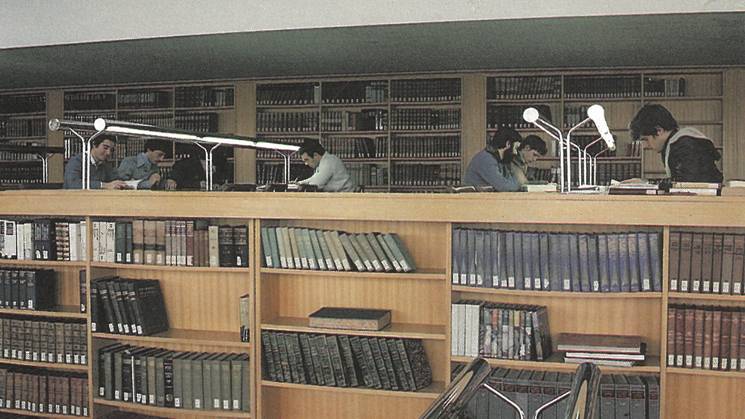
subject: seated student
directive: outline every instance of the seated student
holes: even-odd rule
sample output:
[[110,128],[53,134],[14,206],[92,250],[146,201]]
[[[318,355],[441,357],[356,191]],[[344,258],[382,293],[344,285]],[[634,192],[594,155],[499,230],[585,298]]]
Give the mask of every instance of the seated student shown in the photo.
[[[91,146],[89,166],[90,189],[128,189],[126,183],[116,178],[116,173],[109,160],[115,148],[115,139],[112,137],[100,136],[91,141]],[[66,189],[82,189],[82,154],[77,154],[70,159],[65,166],[64,173],[64,182],[63,187]]]
[[511,170],[513,175],[521,186],[535,179],[531,179],[528,175],[528,166],[536,161],[539,156],[545,156],[547,152],[547,146],[543,139],[536,135],[528,135],[519,145],[511,163]]
[[629,125],[631,137],[635,141],[643,141],[660,154],[668,177],[674,182],[722,182],[723,176],[714,163],[721,158],[712,141],[697,129],[688,127],[679,128],[677,121],[665,107],[657,104],[650,104],[642,107],[634,117]]
[[314,173],[311,177],[297,182],[299,184],[305,184],[317,186],[319,190],[330,192],[352,192],[356,190],[356,185],[347,171],[341,159],[325,150],[323,146],[316,140],[307,139],[299,149],[298,153],[305,164],[314,169]]
[[160,170],[158,163],[162,161],[168,151],[172,146],[170,142],[164,140],[154,139],[147,139],[145,142],[144,151],[134,156],[125,157],[121,162],[117,170],[118,177],[123,180],[141,180],[137,185],[137,189],[150,189],[158,185],[160,181]]
[[[172,190],[197,190],[206,189],[205,171],[206,163],[206,159],[205,152],[197,146],[193,146],[188,153],[190,157],[176,161],[167,177],[165,185],[165,189]],[[213,153],[213,184],[218,184],[224,182],[226,177],[223,170],[226,160],[223,153],[216,149]]]
[[464,184],[474,186],[491,186],[496,191],[501,192],[516,191],[520,190],[520,184],[509,167],[512,160],[512,149],[513,143],[522,141],[521,135],[513,129],[501,127],[494,135],[487,139],[487,146],[472,158],[466,169],[464,177]]

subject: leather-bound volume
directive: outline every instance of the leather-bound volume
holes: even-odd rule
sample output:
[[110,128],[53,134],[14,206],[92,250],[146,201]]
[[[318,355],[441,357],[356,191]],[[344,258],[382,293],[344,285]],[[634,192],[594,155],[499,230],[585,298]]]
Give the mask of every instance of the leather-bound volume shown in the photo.
[[689,285],[691,270],[693,240],[692,233],[685,233],[681,233],[680,246],[680,255],[679,278],[679,291],[684,292],[689,292]]
[[391,311],[382,309],[350,308],[328,307],[324,307],[309,315],[309,325],[313,327],[339,329],[362,330],[380,330],[386,327],[391,321]]

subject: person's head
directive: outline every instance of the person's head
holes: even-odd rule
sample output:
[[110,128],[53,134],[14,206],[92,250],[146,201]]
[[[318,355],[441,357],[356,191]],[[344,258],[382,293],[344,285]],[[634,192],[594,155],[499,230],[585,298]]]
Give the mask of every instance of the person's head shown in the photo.
[[151,163],[157,163],[161,162],[166,155],[168,150],[171,148],[171,144],[167,141],[159,139],[147,139],[145,142],[144,151],[146,155]]
[[103,162],[108,161],[111,157],[115,149],[115,137],[104,136],[100,136],[95,138],[91,142],[91,149],[90,153],[96,162]]
[[664,106],[656,104],[649,104],[642,107],[633,118],[629,125],[630,133],[632,140],[637,141],[644,141],[657,152],[662,152],[671,132],[678,128],[678,123],[672,115]]
[[514,143],[522,141],[522,136],[516,131],[509,128],[501,127],[497,132],[492,135],[487,137],[487,150],[499,153],[502,159],[507,161],[511,159],[512,153],[512,148]]
[[302,161],[308,166],[312,168],[316,168],[317,167],[326,151],[324,147],[316,140],[310,139],[306,139],[300,148],[299,147],[298,153]]
[[547,152],[547,146],[543,139],[536,135],[527,135],[520,143],[517,149],[518,152],[523,161],[527,164],[535,162],[539,156],[545,156]]

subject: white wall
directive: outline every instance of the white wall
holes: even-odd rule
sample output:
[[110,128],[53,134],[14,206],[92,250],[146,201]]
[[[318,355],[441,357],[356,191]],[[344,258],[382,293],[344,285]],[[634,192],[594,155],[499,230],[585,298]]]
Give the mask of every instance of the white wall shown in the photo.
[[0,0],[0,49],[4,48],[167,36],[287,29],[448,21],[544,17],[732,11],[745,11],[745,0],[499,0],[243,0]]

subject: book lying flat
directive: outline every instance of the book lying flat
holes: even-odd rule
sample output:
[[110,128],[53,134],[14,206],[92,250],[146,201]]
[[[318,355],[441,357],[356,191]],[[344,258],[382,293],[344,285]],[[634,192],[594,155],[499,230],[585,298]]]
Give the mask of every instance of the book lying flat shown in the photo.
[[643,353],[638,354],[622,353],[598,352],[567,352],[564,354],[565,358],[570,358],[592,359],[601,360],[615,360],[638,361],[645,361],[645,354]]
[[309,325],[313,327],[339,329],[362,330],[381,330],[390,324],[391,320],[391,311],[383,309],[349,308],[324,307],[309,315]]
[[633,367],[639,363],[636,361],[612,360],[602,360],[587,358],[565,358],[564,361],[566,363],[575,364],[579,364],[587,362],[602,366],[627,367]]
[[593,334],[565,333],[561,333],[558,338],[558,350],[568,352],[596,352],[627,353],[638,354],[643,353],[644,345],[640,336],[609,335]]

